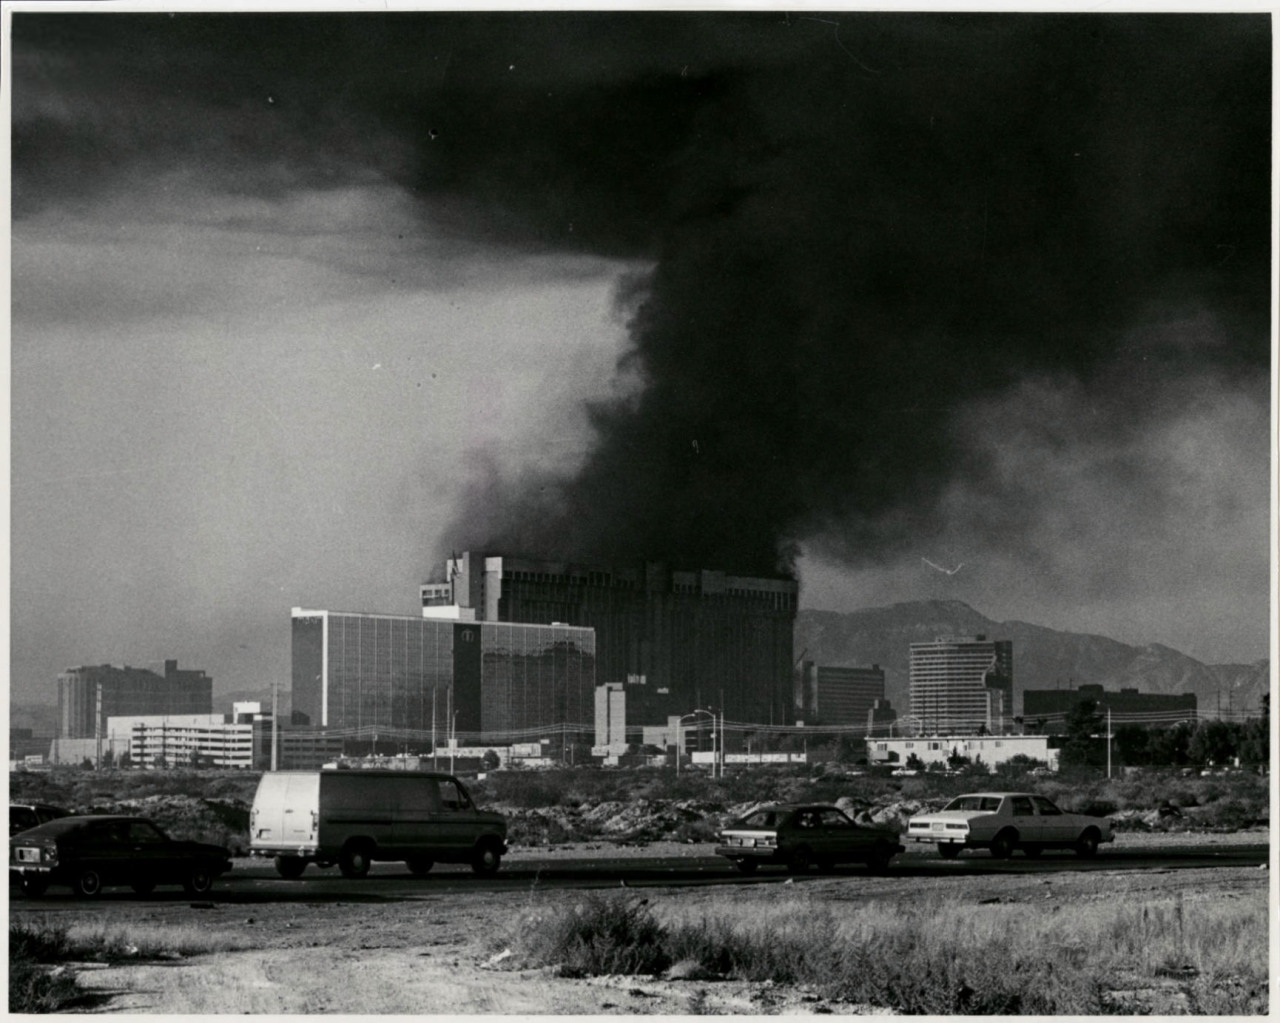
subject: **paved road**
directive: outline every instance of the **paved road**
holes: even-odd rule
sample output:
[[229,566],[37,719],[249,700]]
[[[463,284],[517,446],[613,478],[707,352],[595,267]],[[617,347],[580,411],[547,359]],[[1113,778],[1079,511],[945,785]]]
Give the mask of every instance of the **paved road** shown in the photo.
[[[505,862],[499,875],[480,879],[465,866],[441,865],[424,878],[415,878],[399,863],[377,863],[368,877],[361,880],[345,880],[336,868],[321,871],[311,866],[299,881],[279,878],[269,860],[239,861],[204,901],[227,904],[249,904],[273,902],[334,902],[393,903],[477,891],[527,891],[535,884],[544,889],[578,889],[626,887],[778,884],[791,878],[782,868],[763,868],[756,875],[746,878],[714,854],[651,859],[614,855],[593,859],[536,859],[525,856]],[[959,878],[996,874],[1050,874],[1065,871],[1130,871],[1228,867],[1255,867],[1269,860],[1268,844],[1105,849],[1093,860],[1083,860],[1070,853],[1046,853],[1035,861],[1017,854],[1010,860],[996,860],[984,852],[970,852],[951,862],[917,849],[894,859],[888,875],[899,878]],[[85,910],[99,905],[104,911],[123,902],[191,902],[180,889],[161,889],[144,900],[127,889],[108,889],[96,900],[75,899],[65,888],[54,888],[38,900],[24,898],[11,888],[12,910]],[[810,874],[812,880],[824,876],[865,876],[866,868],[851,866],[824,875]]]

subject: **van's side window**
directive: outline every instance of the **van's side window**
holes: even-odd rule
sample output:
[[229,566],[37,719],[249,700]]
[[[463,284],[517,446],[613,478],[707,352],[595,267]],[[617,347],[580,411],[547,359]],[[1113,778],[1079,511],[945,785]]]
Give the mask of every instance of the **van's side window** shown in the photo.
[[442,805],[447,810],[457,810],[469,807],[469,801],[465,794],[453,780],[442,780],[439,784],[439,788]]

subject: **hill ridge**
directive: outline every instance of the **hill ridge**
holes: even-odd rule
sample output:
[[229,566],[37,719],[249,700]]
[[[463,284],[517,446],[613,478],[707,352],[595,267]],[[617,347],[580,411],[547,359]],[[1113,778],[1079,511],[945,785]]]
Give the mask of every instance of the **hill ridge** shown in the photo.
[[1201,715],[1216,715],[1218,707],[1256,712],[1270,685],[1270,662],[1266,659],[1244,664],[1210,665],[1162,643],[1128,644],[1097,633],[1076,633],[1016,619],[995,621],[960,599],[933,599],[902,602],[845,612],[803,608],[796,616],[795,655],[828,666],[880,665],[886,671],[886,694],[901,714],[908,706],[909,645],[947,635],[980,635],[1013,642],[1015,713],[1021,713],[1021,693],[1027,689],[1072,688],[1097,683],[1108,689],[1131,688],[1150,693],[1195,693]]

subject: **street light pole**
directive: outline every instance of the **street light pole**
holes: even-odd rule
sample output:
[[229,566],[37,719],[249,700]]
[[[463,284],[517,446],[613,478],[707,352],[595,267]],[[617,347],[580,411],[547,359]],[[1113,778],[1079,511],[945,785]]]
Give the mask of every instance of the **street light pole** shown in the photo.
[[271,757],[271,769],[274,773],[278,768],[278,741],[279,737],[278,724],[278,674],[273,676],[272,695]]
[[1112,775],[1112,759],[1111,754],[1112,732],[1111,709],[1108,705],[1107,712],[1107,776],[1109,780]]
[[677,775],[679,775],[680,761],[680,752],[683,745],[684,723],[687,719],[696,718],[701,714],[706,714],[711,718],[712,724],[713,755],[712,766],[712,777],[715,777],[716,754],[715,730],[717,718],[715,713],[705,708],[699,708],[694,711],[679,718],[677,725],[676,748]]

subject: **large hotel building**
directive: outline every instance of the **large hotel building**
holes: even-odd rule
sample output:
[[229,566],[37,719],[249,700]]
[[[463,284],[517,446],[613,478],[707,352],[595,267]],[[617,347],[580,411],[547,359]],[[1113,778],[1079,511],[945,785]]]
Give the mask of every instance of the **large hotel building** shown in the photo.
[[793,633],[799,587],[794,579],[736,576],[713,570],[682,571],[654,561],[614,566],[552,562],[469,552],[450,559],[445,565],[445,581],[421,586],[423,614],[456,614],[481,623],[555,623],[595,630],[595,682],[626,684],[629,720],[637,724],[659,724],[700,707],[715,705],[731,721],[784,725],[794,720],[791,688]]
[[926,735],[976,735],[983,729],[992,735],[1003,732],[1004,718],[1012,712],[1013,698],[1012,641],[988,641],[984,635],[973,637],[943,637],[930,642],[911,643],[909,674],[911,713],[917,720],[920,733]]

